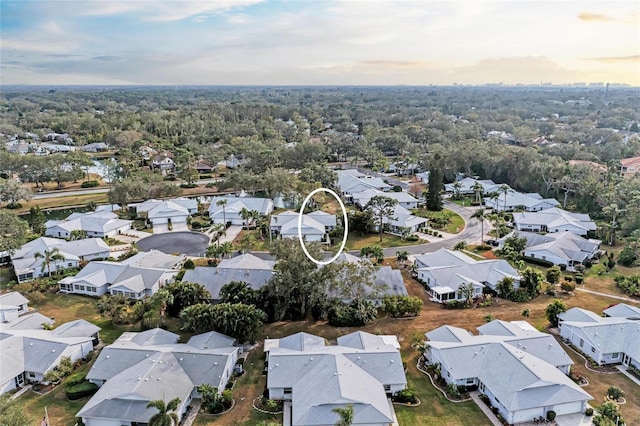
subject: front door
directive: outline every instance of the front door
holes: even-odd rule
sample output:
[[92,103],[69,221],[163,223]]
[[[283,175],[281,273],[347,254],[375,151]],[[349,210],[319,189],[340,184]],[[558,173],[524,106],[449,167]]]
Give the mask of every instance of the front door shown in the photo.
[[623,364],[628,366],[630,361],[630,357],[628,355],[624,354],[623,357]]

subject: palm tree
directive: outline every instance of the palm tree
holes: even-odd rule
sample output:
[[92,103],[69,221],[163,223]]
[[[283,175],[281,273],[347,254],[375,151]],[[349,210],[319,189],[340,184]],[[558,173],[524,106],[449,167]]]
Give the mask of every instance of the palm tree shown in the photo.
[[456,200],[460,199],[460,190],[462,187],[462,183],[459,181],[457,181],[453,183],[454,197]]
[[226,234],[226,229],[225,225],[221,224],[217,224],[213,225],[212,229],[216,236],[216,240],[218,245],[220,244],[219,240],[221,236],[227,235]]
[[163,289],[158,290],[154,296],[155,299],[159,301],[160,305],[160,311],[161,325],[164,325],[165,321],[165,316],[166,310],[168,305],[174,304],[174,295],[164,288]]
[[241,217],[243,220],[243,225],[246,225],[247,229],[249,228],[249,220],[251,216],[251,212],[245,207],[243,207],[240,212]]
[[471,189],[473,190],[475,195],[476,203],[480,204],[484,189],[483,185],[478,182],[475,182]]
[[505,211],[507,210],[506,206],[507,200],[507,195],[509,192],[513,192],[513,189],[510,188],[509,185],[505,184],[503,184],[498,188],[498,192],[504,194],[504,202],[503,211]]
[[223,212],[223,223],[226,229],[227,224],[226,217],[226,207],[228,203],[228,200],[226,199],[221,199],[217,201],[216,202],[216,206],[222,206]]
[[52,249],[44,251],[44,254],[37,252],[33,255],[36,259],[41,258],[45,259],[41,267],[41,272],[44,272],[46,267],[48,272],[48,276],[51,277],[51,266],[50,268],[52,262],[61,261],[65,260],[64,254],[63,256],[58,248],[52,248]]
[[353,404],[348,404],[345,408],[339,407],[332,409],[332,412],[336,413],[341,418],[335,424],[335,426],[350,426],[353,424],[354,416]]
[[484,220],[486,219],[485,210],[481,208],[474,212],[471,218],[475,218],[479,220],[481,224],[481,238],[480,243],[482,244],[483,243],[484,235]]
[[232,242],[226,241],[228,242],[225,242],[219,246],[219,253],[223,258],[226,256],[232,254],[235,249],[235,248]]
[[180,398],[174,398],[165,405],[164,400],[157,400],[151,401],[147,404],[147,408],[156,408],[159,412],[155,414],[149,419],[148,424],[150,426],[177,426],[180,420],[175,412],[178,408],[181,401]]
[[396,253],[398,262],[399,261],[402,262],[403,265],[406,266],[406,262],[408,259],[408,255],[409,255],[408,251],[404,250],[401,251],[399,251]]
[[488,218],[492,223],[494,225],[496,233],[496,238],[499,239],[501,238],[500,231],[500,229],[504,221],[503,217],[498,213],[496,213],[489,215]]

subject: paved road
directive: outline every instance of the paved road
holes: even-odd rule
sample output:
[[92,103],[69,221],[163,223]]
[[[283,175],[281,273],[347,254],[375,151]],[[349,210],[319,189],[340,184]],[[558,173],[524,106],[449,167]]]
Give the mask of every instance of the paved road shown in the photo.
[[480,222],[476,219],[471,219],[474,210],[469,208],[464,208],[454,203],[444,200],[444,207],[460,215],[465,221],[466,227],[453,238],[445,240],[436,241],[426,244],[389,248],[384,249],[384,253],[385,257],[391,257],[395,256],[397,251],[405,250],[410,254],[419,254],[433,252],[442,248],[452,248],[458,241],[465,241],[468,243],[477,243],[480,239],[481,229]]
[[[42,199],[59,197],[84,195],[105,193],[109,192],[110,188],[109,187],[103,188],[83,188],[75,190],[59,191],[56,190],[47,192],[34,194],[33,199],[37,200]],[[219,178],[215,179],[209,179],[199,180],[193,183],[201,185],[222,180]],[[184,182],[177,182],[174,184],[179,185]]]
[[167,254],[181,253],[190,256],[204,257],[207,248],[210,242],[209,237],[205,234],[193,232],[167,232],[169,233],[155,234],[138,241],[137,245],[140,250],[145,251],[155,249]]

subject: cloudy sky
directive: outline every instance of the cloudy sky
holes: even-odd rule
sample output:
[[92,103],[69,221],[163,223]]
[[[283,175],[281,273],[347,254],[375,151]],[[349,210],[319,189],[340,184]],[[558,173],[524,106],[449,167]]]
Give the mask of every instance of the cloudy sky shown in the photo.
[[252,84],[297,85],[336,84],[399,85],[513,83],[621,82],[640,86],[640,8],[638,0],[619,1],[429,0],[416,1],[356,0],[272,0],[130,1],[2,0],[0,7],[0,84]]

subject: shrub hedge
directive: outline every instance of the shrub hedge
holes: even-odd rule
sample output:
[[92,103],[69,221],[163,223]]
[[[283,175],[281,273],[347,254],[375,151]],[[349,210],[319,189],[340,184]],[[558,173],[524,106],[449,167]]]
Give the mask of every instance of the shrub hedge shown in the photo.
[[69,400],[76,400],[94,394],[98,390],[98,386],[90,382],[85,380],[78,384],[71,385],[66,387],[65,390],[66,395]]

